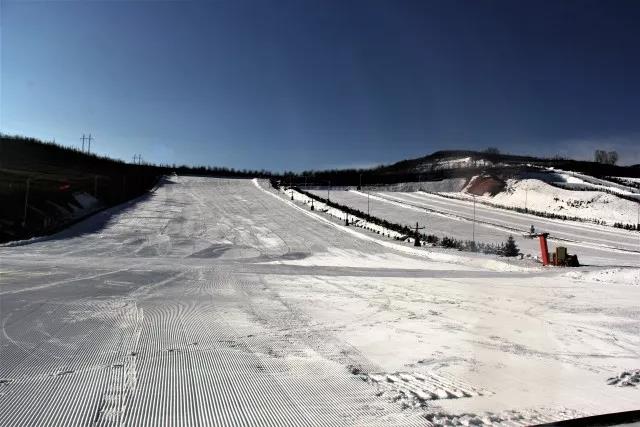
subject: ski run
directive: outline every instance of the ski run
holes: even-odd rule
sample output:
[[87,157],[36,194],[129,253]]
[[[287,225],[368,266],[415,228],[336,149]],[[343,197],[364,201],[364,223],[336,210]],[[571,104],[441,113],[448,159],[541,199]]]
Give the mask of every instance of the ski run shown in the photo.
[[[537,218],[477,203],[475,232],[477,241],[502,242],[510,233],[518,237],[533,224],[576,252],[587,266],[578,269],[544,268],[530,258],[512,260],[425,246],[417,248],[364,227],[346,227],[337,215],[311,208],[304,196],[274,190],[267,181],[174,177],[166,178],[155,191],[124,205],[101,212],[54,236],[0,247],[0,426],[254,426],[332,426],[529,425],[583,416],[638,409],[640,356],[640,279],[638,233],[593,224]],[[469,239],[473,200],[457,200],[430,193],[338,191],[330,199],[366,212],[368,197],[372,214],[403,224],[424,223],[428,232]],[[537,242],[516,239],[523,252],[535,255]]]

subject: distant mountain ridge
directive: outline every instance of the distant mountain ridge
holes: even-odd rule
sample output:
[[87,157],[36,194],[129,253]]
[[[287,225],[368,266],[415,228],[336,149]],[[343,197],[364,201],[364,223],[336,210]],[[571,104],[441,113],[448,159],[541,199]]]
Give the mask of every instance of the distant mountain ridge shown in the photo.
[[[562,158],[545,158],[532,156],[468,150],[441,150],[422,157],[399,161],[390,165],[378,167],[377,171],[384,173],[406,173],[427,172],[440,169],[448,169],[470,168],[503,168],[533,166],[570,170],[588,174],[596,177],[617,176],[640,177],[640,165],[627,166],[611,165],[587,161]],[[466,163],[461,161],[468,159]]]

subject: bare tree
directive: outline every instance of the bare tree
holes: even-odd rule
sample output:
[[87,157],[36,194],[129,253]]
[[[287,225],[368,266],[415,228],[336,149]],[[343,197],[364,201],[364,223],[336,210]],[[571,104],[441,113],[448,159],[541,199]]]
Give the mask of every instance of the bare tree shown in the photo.
[[607,163],[608,157],[608,155],[606,151],[602,150],[595,150],[594,157],[594,161],[598,163],[603,163],[603,164]]
[[594,157],[594,161],[598,163],[614,165],[618,160],[618,153],[615,151],[610,151],[608,152],[604,150],[595,150]]

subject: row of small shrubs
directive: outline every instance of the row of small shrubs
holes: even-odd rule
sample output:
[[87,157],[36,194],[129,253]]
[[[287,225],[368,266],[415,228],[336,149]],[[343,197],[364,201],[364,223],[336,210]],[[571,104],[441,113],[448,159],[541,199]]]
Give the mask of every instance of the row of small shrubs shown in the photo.
[[619,228],[627,230],[634,231],[640,230],[640,224],[629,224],[617,222],[613,224],[615,228]]
[[634,202],[638,202],[638,198],[620,193],[606,188],[600,188],[596,190],[592,188],[581,187],[580,184],[573,184],[553,182],[548,183],[552,186],[572,191],[594,191],[603,192],[626,200]]
[[621,179],[617,177],[605,177],[601,179],[603,179],[626,186],[635,188],[640,189],[640,182],[629,181],[627,180]]
[[[426,242],[434,246],[457,249],[462,251],[477,252],[511,257],[518,256],[520,252],[512,236],[503,244],[498,244],[475,242],[468,240],[461,240],[445,236],[441,237],[431,234],[418,233],[421,241]],[[326,204],[326,205],[363,219],[370,223],[374,224],[410,237],[415,237],[415,230],[407,226],[394,223],[388,221],[368,214],[344,205],[333,202],[294,186],[294,190],[312,199]],[[271,185],[276,189],[280,189],[280,185],[276,179],[270,179]]]
[[444,236],[439,246],[447,248],[455,248],[463,251],[476,252],[480,252],[486,254],[491,254],[505,256],[509,257],[518,256],[520,252],[514,239],[513,236],[509,236],[505,243],[499,244],[476,242],[469,240],[462,241],[457,239],[451,238]]

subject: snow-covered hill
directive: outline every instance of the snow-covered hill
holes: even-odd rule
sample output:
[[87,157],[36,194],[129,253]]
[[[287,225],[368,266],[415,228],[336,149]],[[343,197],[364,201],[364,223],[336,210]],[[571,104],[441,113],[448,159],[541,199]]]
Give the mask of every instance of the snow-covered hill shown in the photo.
[[436,159],[432,161],[424,162],[416,166],[416,171],[421,172],[443,170],[451,169],[472,168],[497,166],[500,165],[486,159],[477,159],[469,156],[460,158],[457,157]]
[[[508,179],[504,189],[493,196],[488,193],[477,197],[478,201],[485,202],[504,207],[526,209],[530,211],[539,212],[602,222],[608,225],[613,225],[614,223],[633,224],[637,223],[638,203],[612,194],[617,188],[591,184],[594,189],[577,191],[558,187],[538,179]],[[464,191],[456,194],[466,198],[473,198],[471,194]],[[609,192],[601,191],[598,187],[602,187],[613,191]],[[574,179],[586,182],[579,178]]]

